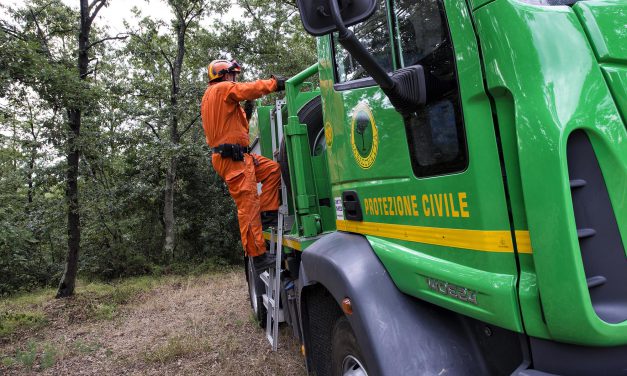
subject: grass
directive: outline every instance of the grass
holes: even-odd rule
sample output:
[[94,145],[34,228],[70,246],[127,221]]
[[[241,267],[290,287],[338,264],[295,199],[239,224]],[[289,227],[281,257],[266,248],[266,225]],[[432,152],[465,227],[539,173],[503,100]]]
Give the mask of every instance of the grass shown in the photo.
[[54,366],[57,361],[60,352],[51,344],[48,343],[38,344],[35,341],[31,340],[27,342],[24,348],[18,349],[15,352],[14,356],[5,356],[1,359],[0,364],[5,367],[12,367],[18,365],[28,370],[34,369],[37,364],[37,370],[43,370]]
[[41,354],[40,361],[40,369],[44,369],[52,367],[56,362],[58,355],[58,351],[54,346],[50,344],[46,344]]
[[29,341],[25,350],[17,350],[15,356],[16,362],[21,364],[28,369],[30,369],[34,366],[38,351],[36,343],[32,341]]
[[206,353],[210,351],[211,347],[208,341],[200,338],[186,337],[175,337],[169,339],[165,345],[162,345],[153,350],[144,352],[144,360],[149,363],[157,363],[164,364],[189,355],[196,355],[200,353]]
[[[9,312],[19,323],[8,338],[0,338],[0,375],[65,374],[69,368],[87,374],[203,374],[252,376],[262,374],[282,376],[301,376],[305,374],[302,358],[298,352],[298,345],[290,336],[288,328],[280,328],[280,347],[277,353],[270,352],[263,330],[259,329],[249,308],[246,284],[240,269],[227,272],[209,272],[200,276],[171,276],[134,278],[107,283],[80,281],[74,297],[66,299],[54,299],[55,290],[39,291],[30,296],[22,295],[3,299],[0,303],[0,312]],[[43,329],[28,329],[28,321],[43,325]],[[16,314],[30,313],[35,318],[30,320]]]
[[26,330],[28,329],[33,330],[45,327],[48,321],[44,313],[36,310],[31,311],[27,310],[19,312],[10,311],[0,312],[0,338],[7,337],[11,335],[18,330]]
[[71,322],[99,321],[114,320],[123,310],[123,306],[137,300],[138,296],[172,279],[172,277],[159,277],[145,276],[143,277],[129,278],[111,283],[78,281],[73,298],[58,300],[54,298],[56,289],[44,289],[29,293],[25,293],[6,298],[0,301],[0,342],[5,341],[12,342],[24,336],[31,338],[28,342],[15,349],[12,354],[0,355],[0,366],[42,370],[54,366],[61,354],[66,352],[82,354],[89,354],[103,347],[98,343],[87,343],[77,340],[69,348],[61,351],[49,343],[37,343],[33,339],[37,331],[58,320],[67,320]]
[[100,343],[96,342],[84,342],[80,340],[76,340],[71,346],[74,351],[81,354],[89,354],[94,352],[101,348],[102,346]]
[[29,293],[24,293],[0,300],[0,340],[6,338],[19,331],[26,330],[37,330],[47,325],[48,320],[42,309],[45,302],[50,300],[54,293],[54,289],[42,289]]
[[[69,317],[79,321],[88,320],[113,320],[121,313],[121,306],[128,304],[139,295],[154,288],[168,280],[179,279],[183,277],[169,276],[165,277],[143,276],[141,277],[129,278],[111,283],[78,281],[74,297],[56,302],[68,302],[63,310]],[[2,299],[0,303],[0,340],[4,340],[19,333],[41,329],[54,320],[55,311],[45,308],[55,301],[54,296],[57,290],[48,288],[29,293],[24,293]]]

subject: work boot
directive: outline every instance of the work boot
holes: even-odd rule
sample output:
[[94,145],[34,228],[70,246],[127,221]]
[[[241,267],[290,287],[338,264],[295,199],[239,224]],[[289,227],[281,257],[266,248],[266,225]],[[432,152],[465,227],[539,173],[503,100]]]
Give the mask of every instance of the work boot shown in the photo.
[[253,264],[255,271],[259,274],[271,267],[274,267],[276,262],[276,257],[266,252],[261,255],[253,257]]
[[262,229],[265,230],[268,228],[272,227],[276,228],[278,224],[278,211],[264,211],[260,213],[260,214],[262,225]]

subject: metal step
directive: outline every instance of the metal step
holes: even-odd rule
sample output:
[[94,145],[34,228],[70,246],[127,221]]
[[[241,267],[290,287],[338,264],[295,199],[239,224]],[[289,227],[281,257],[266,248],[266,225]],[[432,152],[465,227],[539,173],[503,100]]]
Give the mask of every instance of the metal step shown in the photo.
[[592,288],[600,286],[606,283],[607,282],[607,278],[599,275],[600,276],[595,276],[587,278],[587,284],[589,289]]
[[[263,302],[264,306],[267,310],[271,309],[268,307],[271,307],[274,303],[274,301],[272,299],[268,298],[267,294],[263,294]],[[283,309],[280,308],[279,311],[278,322],[280,323],[285,322]]]
[[583,228],[581,229],[577,229],[577,234],[579,239],[584,239],[596,235],[596,230],[595,230],[591,228]]
[[269,287],[270,285],[270,276],[268,271],[265,271],[259,275],[260,278],[266,287]]
[[[276,260],[274,267],[270,267],[268,271],[262,273],[260,277],[266,286],[266,294],[263,295],[263,303],[267,310],[266,325],[266,336],[271,345],[273,351],[277,351],[278,347],[278,329],[279,323],[285,321],[283,311],[280,307],[281,291],[281,259],[283,252],[283,235],[286,225],[285,220],[288,216],[287,195],[287,191],[282,176],[281,178],[281,186],[282,204],[278,211],[278,221],[276,229],[271,229],[270,247],[269,252],[275,256]],[[283,137],[283,125],[281,113],[281,107],[285,104],[285,100],[277,100],[275,107],[271,117],[271,126],[272,148],[275,162],[278,151],[278,146],[276,141],[281,141]],[[290,223],[290,229],[293,222],[293,218]]]
[[571,189],[578,188],[585,186],[587,183],[585,180],[581,179],[573,179],[571,180],[570,181],[570,187]]

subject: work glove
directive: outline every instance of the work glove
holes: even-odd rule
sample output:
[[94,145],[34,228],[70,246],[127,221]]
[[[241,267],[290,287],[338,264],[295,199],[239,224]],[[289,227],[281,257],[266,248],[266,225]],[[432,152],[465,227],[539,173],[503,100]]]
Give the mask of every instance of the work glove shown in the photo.
[[276,80],[277,84],[277,90],[275,91],[281,91],[285,90],[285,84],[286,78],[284,77],[273,75],[271,75],[271,78],[273,78]]
[[254,102],[251,100],[246,100],[243,107],[246,117],[246,118],[248,122],[251,118],[254,110]]

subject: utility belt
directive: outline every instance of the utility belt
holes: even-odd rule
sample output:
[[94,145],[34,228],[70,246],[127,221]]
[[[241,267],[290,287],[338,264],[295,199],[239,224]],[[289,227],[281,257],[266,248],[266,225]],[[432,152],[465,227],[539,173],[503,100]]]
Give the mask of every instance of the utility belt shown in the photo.
[[212,152],[220,154],[222,158],[230,158],[234,161],[244,161],[244,154],[250,153],[252,149],[247,146],[242,146],[238,144],[222,144],[218,146],[213,148],[212,147]]

